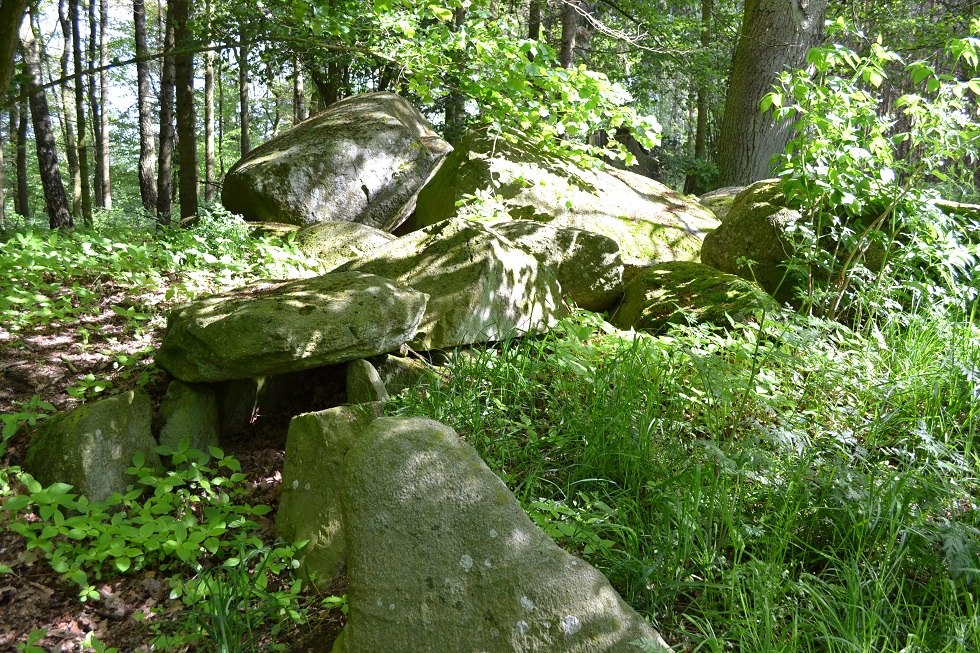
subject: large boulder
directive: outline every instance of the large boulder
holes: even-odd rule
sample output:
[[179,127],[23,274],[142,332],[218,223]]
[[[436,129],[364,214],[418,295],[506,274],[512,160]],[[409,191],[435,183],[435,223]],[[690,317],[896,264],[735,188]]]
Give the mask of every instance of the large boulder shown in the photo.
[[618,244],[608,237],[589,231],[526,220],[512,220],[493,225],[496,231],[515,244],[535,256],[540,262],[554,270],[561,286],[564,298],[587,310],[599,312],[608,309],[622,294],[624,269]]
[[156,420],[159,430],[158,440],[161,444],[175,449],[185,438],[190,448],[206,452],[210,446],[219,445],[220,427],[218,403],[214,387],[206,384],[187,384],[176,380],[171,382],[161,403]]
[[709,324],[727,326],[730,320],[743,321],[764,310],[778,309],[776,302],[755,284],[699,263],[675,261],[656,265],[642,272],[627,284],[621,304],[610,319],[611,323],[619,328],[660,333],[673,324]]
[[485,215],[486,207],[476,205],[474,217],[505,217],[550,222],[556,226],[573,227],[605,235],[619,244],[623,261],[632,271],[666,260],[696,260],[704,235],[719,224],[711,212],[652,179],[614,168],[584,167],[569,161],[556,159],[519,145],[469,136],[446,161],[434,178],[420,192],[412,228],[423,227],[456,215],[469,215],[466,202],[477,196],[493,196],[498,216]]
[[396,238],[387,232],[358,223],[340,222],[330,222],[309,225],[299,230],[296,235],[297,246],[303,252],[319,261],[320,269],[324,272],[328,272],[353,259],[363,256]]
[[461,441],[450,427],[422,418],[382,418],[374,421],[351,445],[344,463],[342,507],[348,550],[349,622],[333,649],[334,653],[455,653],[478,650],[485,653],[540,652],[633,652],[639,650],[634,643],[644,639],[652,646],[664,643],[654,629],[623,601],[599,571],[562,549],[530,520],[512,494],[469,445]]
[[561,290],[552,270],[486,226],[467,220],[454,218],[404,236],[340,268],[386,276],[401,285],[411,287],[429,296],[428,308],[411,345],[417,349],[424,350],[499,340],[505,337],[546,330],[562,315]]
[[705,238],[701,253],[701,261],[721,271],[755,281],[764,289],[782,302],[792,299],[796,281],[786,278],[785,263],[791,253],[791,245],[787,237],[787,229],[801,218],[799,212],[786,207],[779,181],[774,179],[757,182],[744,189],[734,200],[725,221]]
[[328,109],[259,146],[234,165],[225,178],[222,193],[222,204],[251,221],[268,221],[302,225],[329,221],[356,222],[390,232],[413,211],[416,194],[453,148],[434,132],[425,119],[404,99],[392,93],[373,93],[354,96],[331,105]]
[[184,382],[218,381],[275,375],[368,357],[394,350],[415,335],[425,313],[427,296],[421,292],[397,285],[388,279],[369,274],[345,272],[286,282],[260,282],[193,302],[171,311],[161,346],[156,355],[156,362]]
[[24,467],[43,485],[60,482],[72,485],[76,492],[83,494],[93,501],[103,501],[116,492],[120,492],[137,480],[126,473],[136,454],[141,454],[150,466],[159,466],[159,460],[154,450],[156,443],[151,433],[152,409],[150,398],[143,392],[138,390],[124,393],[80,406],[70,412],[57,415],[43,422],[29,444]]
[[735,198],[741,191],[745,189],[745,186],[728,186],[708,192],[698,197],[699,203],[713,213],[723,223],[731,209],[732,204]]
[[318,586],[328,586],[344,569],[347,553],[341,505],[344,459],[349,449],[372,421],[381,415],[381,403],[337,407],[322,411],[297,415],[290,420],[285,449],[281,498],[276,517],[277,534],[288,542],[308,541],[298,555],[301,573]]

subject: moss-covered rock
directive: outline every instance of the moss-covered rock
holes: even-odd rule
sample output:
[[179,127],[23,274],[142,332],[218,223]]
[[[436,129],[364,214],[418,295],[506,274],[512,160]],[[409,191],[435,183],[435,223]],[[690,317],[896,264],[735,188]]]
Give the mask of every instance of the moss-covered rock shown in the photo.
[[580,653],[633,653],[638,640],[647,640],[648,646],[667,646],[652,627],[621,599],[603,575],[581,559],[564,551],[525,514],[517,500],[474,451],[447,426],[421,418],[379,418],[351,445],[344,463],[342,505],[348,551],[349,619],[342,639],[333,648],[334,653],[458,653],[462,651]]
[[281,498],[276,518],[276,529],[279,536],[290,543],[306,539],[307,543],[300,552],[301,572],[319,586],[326,586],[344,569],[347,553],[341,505],[344,459],[349,449],[373,420],[381,415],[381,404],[358,404],[298,415],[290,421],[285,450]]
[[596,312],[607,310],[622,294],[624,269],[617,243],[608,237],[589,231],[525,220],[512,220],[496,224],[492,228],[519,247],[526,250],[555,272],[564,298],[579,307]]
[[169,385],[158,412],[159,435],[158,439],[161,445],[175,447],[186,437],[191,448],[206,451],[209,446],[218,445],[220,432],[218,403],[214,388],[204,384],[188,384],[178,381],[173,381]]
[[453,218],[399,238],[361,258],[341,266],[340,270],[353,270],[386,276],[399,284],[416,289],[429,297],[426,313],[411,344],[417,350],[426,350],[499,340],[505,337],[545,331],[564,314],[560,288],[553,271],[494,231],[479,223]]
[[328,272],[351,260],[369,253],[373,250],[395,239],[394,235],[362,224],[342,222],[332,222],[305,226],[296,233],[296,242],[301,251],[318,260],[322,271]]
[[132,465],[134,454],[142,454],[149,465],[155,466],[160,463],[154,451],[156,444],[151,432],[152,410],[150,399],[143,391],[132,391],[80,406],[72,411],[54,416],[41,425],[29,445],[24,467],[43,485],[60,482],[69,484],[93,501],[102,501],[137,480],[126,474],[126,469]]
[[737,276],[721,272],[706,265],[690,262],[667,262],[647,269],[627,284],[622,302],[609,321],[619,328],[660,333],[673,324],[710,324],[728,326],[729,320],[742,321],[755,315],[762,310],[777,308],[776,302],[758,286]]
[[404,99],[392,93],[371,93],[347,98],[254,149],[231,168],[224,181],[221,201],[228,209],[244,216],[246,220],[302,225],[333,221],[361,223],[387,231],[394,229],[412,212],[416,195],[452,148],[434,132],[426,120]]
[[168,315],[168,325],[156,357],[157,363],[185,382],[218,381],[270,376],[368,357],[394,350],[415,335],[425,312],[427,295],[371,274],[344,272],[287,282],[259,282],[235,290],[201,299],[176,309]]
[[724,221],[731,209],[732,204],[735,198],[746,187],[742,186],[730,186],[717,189],[701,195],[698,200],[702,205],[713,213],[720,221]]
[[457,215],[491,218],[478,203],[472,211],[464,205],[478,195],[492,196],[503,215],[491,216],[549,222],[554,225],[587,230],[609,237],[620,246],[622,260],[628,268],[637,269],[666,260],[696,260],[705,234],[719,223],[710,211],[652,179],[614,168],[582,167],[571,162],[546,156],[527,147],[470,135],[445,162],[436,175],[419,194],[415,217],[409,228],[420,228]]

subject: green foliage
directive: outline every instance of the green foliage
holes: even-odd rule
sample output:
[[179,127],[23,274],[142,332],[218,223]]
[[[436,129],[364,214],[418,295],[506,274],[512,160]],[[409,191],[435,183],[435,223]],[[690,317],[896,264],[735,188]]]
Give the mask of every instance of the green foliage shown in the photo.
[[977,448],[980,335],[972,325],[921,315],[885,323],[869,338],[833,322],[791,314],[768,315],[759,326],[736,326],[726,332],[678,327],[663,339],[618,332],[593,315],[578,314],[544,337],[501,343],[451,361],[448,375],[394,398],[388,412],[431,416],[453,425],[509,485],[537,524],[606,573],[627,600],[650,618],[671,643],[688,650],[813,651],[878,651],[921,650],[969,653],[980,639],[976,594],[980,581],[980,517],[976,509],[978,452]]
[[[24,537],[29,550],[37,550],[54,570],[79,587],[82,601],[100,598],[92,580],[151,567],[173,573],[172,597],[182,596],[187,591],[179,575],[187,571],[200,571],[207,559],[224,560],[241,551],[259,549],[264,545],[257,534],[260,525],[253,519],[269,513],[269,506],[251,506],[241,502],[246,493],[238,462],[215,448],[208,453],[188,449],[185,440],[177,449],[157,448],[161,456],[168,456],[175,469],[162,473],[146,466],[138,455],[129,471],[137,480],[137,484],[101,503],[71,492],[71,486],[60,482],[44,488],[28,474],[14,470],[12,477],[26,489],[23,495],[6,491],[2,509],[11,517],[10,529]],[[290,549],[276,549],[276,560],[291,560]]]
[[[975,113],[980,89],[980,77],[964,79],[940,72],[923,60],[904,65],[900,56],[877,40],[862,55],[838,43],[812,49],[807,58],[814,71],[783,72],[775,89],[763,98],[761,107],[779,120],[792,120],[796,135],[790,142],[779,166],[786,197],[804,216],[789,231],[795,253],[790,268],[806,279],[802,302],[814,312],[834,318],[846,316],[857,324],[875,312],[927,303],[941,310],[963,306],[977,295],[972,273],[978,257],[978,242],[967,237],[979,226],[972,220],[936,208],[937,191],[973,189],[977,150],[980,145],[980,117]],[[979,38],[951,39],[946,51],[960,66],[976,76]],[[919,90],[903,95],[887,108],[878,90],[890,75],[905,75],[906,85]],[[840,18],[834,27],[846,33],[847,24]],[[973,25],[980,34],[980,22]]]

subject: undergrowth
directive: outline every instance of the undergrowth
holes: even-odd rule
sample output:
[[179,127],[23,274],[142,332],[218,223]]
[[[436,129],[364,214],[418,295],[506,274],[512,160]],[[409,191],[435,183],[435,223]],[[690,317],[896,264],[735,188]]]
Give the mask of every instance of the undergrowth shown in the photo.
[[791,315],[771,315],[761,326],[739,325],[728,331],[679,329],[662,338],[617,332],[594,316],[580,314],[542,338],[506,342],[453,358],[447,381],[436,379],[394,400],[390,413],[434,417],[454,426],[514,490],[533,519],[560,542],[604,571],[632,605],[641,610],[675,646],[696,651],[975,651],[980,643],[980,529],[976,400],[980,390],[980,336],[971,325],[922,317],[912,327],[887,325],[862,336],[835,323]]

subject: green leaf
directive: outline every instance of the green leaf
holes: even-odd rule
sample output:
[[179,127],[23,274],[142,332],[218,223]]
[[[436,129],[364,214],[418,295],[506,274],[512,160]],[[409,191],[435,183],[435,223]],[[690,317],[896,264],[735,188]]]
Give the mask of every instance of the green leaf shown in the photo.
[[125,572],[131,568],[132,562],[130,558],[126,557],[118,557],[114,559],[113,563],[116,569],[120,572]]
[[450,22],[453,18],[453,13],[451,9],[430,4],[428,7],[429,11],[439,20],[443,22]]

